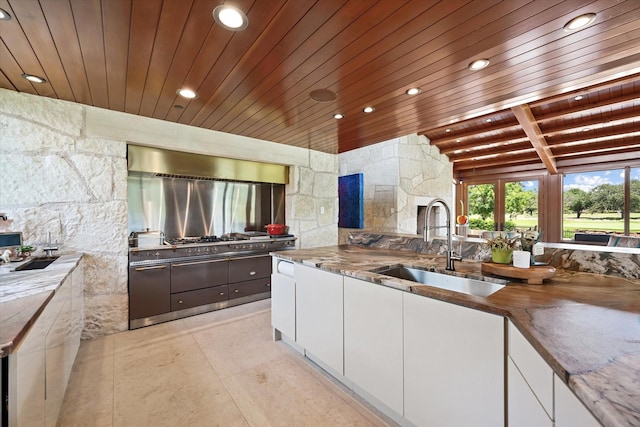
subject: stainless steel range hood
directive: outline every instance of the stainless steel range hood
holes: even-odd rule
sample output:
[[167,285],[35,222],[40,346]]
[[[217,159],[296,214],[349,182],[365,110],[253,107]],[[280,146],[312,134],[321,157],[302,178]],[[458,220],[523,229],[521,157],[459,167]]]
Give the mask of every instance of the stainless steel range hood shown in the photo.
[[284,184],[288,184],[288,166],[202,155],[156,148],[128,145],[128,169],[130,174],[139,174],[145,176],[152,176],[232,181]]

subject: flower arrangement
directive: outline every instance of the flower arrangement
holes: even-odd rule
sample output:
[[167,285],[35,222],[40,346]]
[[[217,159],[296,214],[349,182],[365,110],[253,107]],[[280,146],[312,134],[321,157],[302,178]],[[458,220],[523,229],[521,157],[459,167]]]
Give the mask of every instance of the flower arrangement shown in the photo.
[[514,248],[516,247],[519,241],[519,237],[509,238],[505,236],[500,235],[494,238],[487,239],[486,245],[491,249],[491,253],[493,262],[503,264],[510,264],[513,253]]
[[494,238],[488,239],[485,244],[491,249],[504,250],[513,250],[517,246],[519,239],[518,237],[511,238],[511,239],[507,237],[502,235],[498,235],[498,236]]
[[520,239],[521,246],[524,251],[532,252],[533,246],[539,241],[542,236],[542,232],[539,232],[535,230],[526,230],[522,235]]

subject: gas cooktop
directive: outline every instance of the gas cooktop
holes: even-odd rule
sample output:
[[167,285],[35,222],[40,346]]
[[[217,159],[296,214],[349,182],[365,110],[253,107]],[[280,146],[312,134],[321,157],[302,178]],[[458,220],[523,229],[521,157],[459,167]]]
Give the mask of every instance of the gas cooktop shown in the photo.
[[169,238],[165,239],[165,243],[169,245],[181,245],[188,244],[209,243],[226,242],[235,241],[248,240],[248,238],[244,238],[240,236],[236,236],[228,235],[217,237],[219,236],[210,236],[191,237],[173,238]]

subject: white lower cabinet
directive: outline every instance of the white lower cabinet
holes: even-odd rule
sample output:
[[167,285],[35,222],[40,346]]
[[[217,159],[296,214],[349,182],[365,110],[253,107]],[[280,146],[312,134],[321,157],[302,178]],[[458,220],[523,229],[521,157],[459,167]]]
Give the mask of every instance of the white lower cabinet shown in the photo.
[[583,404],[561,380],[555,375],[554,382],[555,410],[555,427],[573,427],[577,426],[584,427],[596,427],[601,425]]
[[343,276],[299,264],[294,264],[296,291],[295,297],[296,305],[296,341],[312,359],[321,364],[325,368],[329,368],[339,375],[344,375],[343,314]]
[[290,339],[296,341],[296,304],[295,297],[296,291],[294,278],[285,274],[280,273],[278,263],[284,263],[291,264],[289,267],[293,273],[293,264],[274,257],[271,279],[271,321],[272,327]]
[[508,384],[508,425],[511,427],[553,427],[553,421],[545,411],[530,388],[528,384],[516,366],[510,356],[507,356]]
[[403,293],[404,303],[404,417],[410,422],[418,426],[483,426],[492,427],[504,425],[504,321],[503,317],[408,293]]
[[84,280],[81,260],[75,270],[64,280],[24,338],[17,349],[8,356],[8,427],[16,427],[55,426],[78,349],[84,318],[83,302]]
[[542,357],[510,321],[508,335],[509,344],[508,349],[508,415],[509,427],[535,427],[539,426],[576,427],[600,426],[600,424],[580,401],[553,371]]
[[374,285],[368,282],[348,277],[344,277],[344,375],[359,388],[401,416],[403,412],[403,338],[402,292],[388,287]]

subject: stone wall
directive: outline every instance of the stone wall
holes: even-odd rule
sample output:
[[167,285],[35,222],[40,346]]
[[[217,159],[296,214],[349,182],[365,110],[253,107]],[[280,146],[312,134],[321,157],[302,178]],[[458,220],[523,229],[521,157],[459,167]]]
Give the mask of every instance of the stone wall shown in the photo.
[[[340,176],[363,172],[364,190],[364,229],[379,232],[404,233],[415,234],[417,222],[417,207],[426,205],[432,198],[439,197],[447,201],[452,209],[452,187],[453,167],[446,156],[440,154],[438,149],[430,145],[426,137],[413,134],[339,154],[339,172]],[[347,243],[349,229],[339,229],[339,242],[343,244]]]
[[123,141],[86,137],[84,123],[84,107],[77,104],[5,91],[0,91],[0,186],[0,209],[8,215],[9,221],[0,221],[0,231],[22,231],[24,243],[36,246],[38,255],[51,232],[51,239],[58,242],[59,253],[80,252],[85,253],[85,338],[126,330],[128,326],[127,263],[127,187],[126,145]]
[[126,144],[130,142],[135,144],[205,154],[290,165],[291,181],[286,190],[287,221],[290,232],[298,236],[297,247],[327,246],[337,244],[337,156],[289,146],[173,123],[0,89],[0,211],[8,213],[9,221],[0,221],[0,231],[23,231],[25,243],[41,247],[50,231],[59,244],[60,253],[81,252],[86,254],[85,283],[85,326],[83,338],[91,338],[126,330],[128,325],[127,253],[127,183]]

